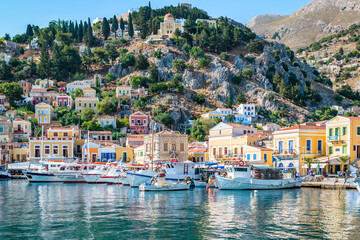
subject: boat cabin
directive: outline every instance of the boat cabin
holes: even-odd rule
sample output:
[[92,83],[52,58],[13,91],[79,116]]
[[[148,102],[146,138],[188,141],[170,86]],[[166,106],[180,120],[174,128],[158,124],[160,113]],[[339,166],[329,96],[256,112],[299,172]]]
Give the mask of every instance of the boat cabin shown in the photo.
[[276,180],[283,179],[283,169],[281,168],[267,167],[238,167],[228,166],[230,167],[226,167],[226,171],[227,177],[231,179],[238,178],[250,178],[254,179],[271,180]]
[[194,163],[190,161],[186,161],[184,162],[168,162],[164,164],[167,174],[186,175],[195,175],[195,163]]

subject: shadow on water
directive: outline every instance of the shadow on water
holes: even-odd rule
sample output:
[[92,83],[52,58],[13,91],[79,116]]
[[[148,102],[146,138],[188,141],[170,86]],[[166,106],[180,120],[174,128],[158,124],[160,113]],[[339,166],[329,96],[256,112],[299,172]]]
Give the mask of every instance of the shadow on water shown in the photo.
[[17,180],[0,183],[0,239],[17,239],[22,238],[45,239],[202,239],[290,239],[357,239],[360,228],[360,194],[355,191],[347,191],[308,189],[265,191],[220,191],[216,189],[193,189],[189,191],[169,192],[141,192],[137,189],[120,186],[77,184],[29,184],[25,181]]

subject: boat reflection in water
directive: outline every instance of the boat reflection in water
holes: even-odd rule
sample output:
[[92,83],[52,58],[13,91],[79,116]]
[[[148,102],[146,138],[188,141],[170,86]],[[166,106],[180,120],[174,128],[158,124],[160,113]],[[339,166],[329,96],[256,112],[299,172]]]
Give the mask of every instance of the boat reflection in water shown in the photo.
[[121,236],[121,239],[223,239],[231,238],[238,239],[274,239],[283,238],[306,239],[358,239],[358,233],[360,229],[360,212],[359,193],[354,190],[344,190],[340,192],[335,190],[303,189],[248,191],[223,191],[216,189],[206,189],[193,188],[188,191],[162,192],[140,192],[139,189],[126,187],[119,185],[65,184],[58,183],[50,184],[29,184],[25,181],[2,181],[0,185],[0,239],[14,238],[19,239],[29,238],[34,239],[113,239]]

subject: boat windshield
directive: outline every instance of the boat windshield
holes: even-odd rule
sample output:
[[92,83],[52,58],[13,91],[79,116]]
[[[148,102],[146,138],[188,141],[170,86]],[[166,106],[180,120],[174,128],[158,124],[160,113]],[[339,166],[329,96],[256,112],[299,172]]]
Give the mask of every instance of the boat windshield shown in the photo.
[[254,171],[254,179],[283,179],[283,170],[281,169],[262,168],[256,168],[252,171]]
[[246,172],[249,170],[247,168],[239,167],[235,167],[234,170],[236,172]]

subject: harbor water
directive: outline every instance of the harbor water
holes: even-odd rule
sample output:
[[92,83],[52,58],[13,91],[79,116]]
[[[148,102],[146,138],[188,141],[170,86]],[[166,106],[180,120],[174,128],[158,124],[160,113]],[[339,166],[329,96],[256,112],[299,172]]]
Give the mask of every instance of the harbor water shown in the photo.
[[144,192],[128,187],[113,185],[68,184],[55,183],[29,184],[26,180],[0,181],[0,239],[290,239],[359,239],[360,227],[360,193],[354,190],[327,190],[308,188],[288,190],[258,191],[229,191],[213,189],[193,189],[189,191],[167,192]]

